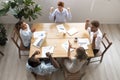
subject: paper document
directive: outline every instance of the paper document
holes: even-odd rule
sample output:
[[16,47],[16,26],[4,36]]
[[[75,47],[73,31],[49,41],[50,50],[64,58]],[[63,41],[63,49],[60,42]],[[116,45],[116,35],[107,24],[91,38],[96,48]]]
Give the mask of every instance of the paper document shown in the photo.
[[54,46],[45,46],[47,47],[42,47],[42,57],[46,57],[46,53],[48,52],[53,53],[54,49]]
[[[68,51],[69,44],[67,40],[66,42],[62,44],[62,46],[65,50],[67,53]],[[71,48],[70,51],[73,51],[75,49]]]
[[78,41],[79,46],[83,47],[84,49],[88,49],[88,46],[90,43],[88,39],[89,38],[79,38]]
[[36,39],[34,43],[32,44],[35,46],[39,48],[41,47],[44,41],[44,38],[43,38],[39,37],[41,38]]
[[33,33],[34,38],[45,37],[46,35],[46,31],[37,31]]
[[74,34],[78,32],[76,28],[71,28],[71,29],[67,31],[70,36],[72,36]]
[[85,44],[89,45],[90,43],[88,38],[78,38],[78,43],[81,44]]
[[66,30],[63,24],[58,25],[56,26],[59,33],[60,32],[66,33]]

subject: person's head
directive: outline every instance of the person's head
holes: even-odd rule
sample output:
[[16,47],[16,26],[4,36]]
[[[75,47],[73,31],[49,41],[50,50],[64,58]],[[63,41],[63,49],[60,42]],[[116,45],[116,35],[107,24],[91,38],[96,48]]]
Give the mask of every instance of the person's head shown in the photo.
[[16,29],[19,33],[20,28],[21,28],[18,22],[17,24],[16,22],[15,27]]
[[99,21],[95,20],[94,19],[91,23],[91,30],[92,32],[96,32],[98,29],[100,24]]
[[[32,67],[38,67],[36,66],[40,65],[41,62],[40,62],[39,58],[31,57],[28,59],[28,64]],[[38,51],[37,50],[34,54],[36,53],[36,55]]]
[[82,60],[86,60],[88,57],[86,53],[84,48],[82,47],[78,47],[76,50],[76,58]]
[[61,13],[62,11],[64,6],[64,2],[59,1],[57,5],[58,5],[58,8]]
[[25,30],[27,27],[26,23],[24,21],[20,20],[18,23],[21,29]]

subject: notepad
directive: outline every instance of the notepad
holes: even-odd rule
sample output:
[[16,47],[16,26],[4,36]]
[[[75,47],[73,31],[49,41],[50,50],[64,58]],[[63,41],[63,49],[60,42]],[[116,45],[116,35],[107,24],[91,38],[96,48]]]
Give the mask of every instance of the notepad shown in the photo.
[[68,30],[67,33],[71,36],[78,32],[76,28],[72,28]]
[[[63,43],[62,46],[65,50],[67,53],[68,51],[69,44],[68,41],[67,41]],[[70,50],[70,52],[74,50],[72,47]]]
[[90,43],[88,39],[89,38],[79,38],[78,41],[79,46],[83,47],[84,49],[88,49],[88,46]]
[[46,35],[46,31],[37,31],[33,33],[34,38],[45,37]]
[[85,44],[89,45],[90,43],[88,38],[78,38],[78,43],[81,44]]
[[46,47],[42,47],[42,57],[46,57],[46,53],[48,52],[53,53],[54,49],[54,46],[44,46]]
[[45,38],[40,38],[42,37],[38,38],[34,41],[33,45],[38,48],[40,48],[45,40]]
[[66,30],[63,24],[58,25],[56,26],[59,33],[60,32],[66,33]]

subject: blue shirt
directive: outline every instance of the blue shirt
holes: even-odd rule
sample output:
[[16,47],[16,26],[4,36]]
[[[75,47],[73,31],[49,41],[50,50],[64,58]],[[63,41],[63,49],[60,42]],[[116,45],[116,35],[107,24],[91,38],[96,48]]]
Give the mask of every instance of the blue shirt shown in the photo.
[[22,40],[23,44],[25,47],[29,47],[32,35],[32,33],[28,24],[25,25],[27,25],[27,29],[26,30],[20,29],[20,36]]
[[52,20],[53,20],[57,23],[62,23],[66,22],[66,19],[69,19],[69,21],[72,17],[71,12],[68,12],[68,10],[64,8],[63,7],[63,11],[61,12],[57,9],[55,9],[51,14],[50,12],[49,19]]
[[26,66],[27,70],[35,73],[41,75],[51,74],[53,72],[57,70],[50,62],[48,63],[44,63],[46,62],[42,61],[41,64],[36,67],[31,67],[27,62]]

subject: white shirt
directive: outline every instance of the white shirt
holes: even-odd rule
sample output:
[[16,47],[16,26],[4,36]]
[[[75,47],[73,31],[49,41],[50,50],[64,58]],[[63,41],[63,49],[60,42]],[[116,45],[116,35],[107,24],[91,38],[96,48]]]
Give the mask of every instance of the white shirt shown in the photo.
[[27,47],[30,45],[30,44],[32,33],[30,29],[28,24],[25,25],[27,25],[27,29],[26,30],[20,29],[20,36],[22,40],[24,46]]
[[59,69],[57,69],[50,63],[45,64],[44,60],[43,62],[42,60],[41,64],[36,67],[31,67],[27,62],[26,66],[27,70],[33,72],[37,74],[42,75],[50,74],[55,71],[57,70]]
[[55,22],[58,23],[62,23],[66,22],[66,19],[70,19],[69,20],[72,18],[71,12],[68,12],[68,10],[64,8],[63,7],[63,11],[61,12],[57,9],[59,8],[55,9],[51,14],[50,12],[49,18],[50,20],[54,20],[54,16],[55,18]]
[[80,61],[79,59],[73,58],[71,60],[69,59],[65,59],[64,64],[66,68],[70,73],[74,73],[80,70],[85,63],[87,61]]
[[91,28],[89,26],[88,29],[87,29],[90,35],[91,44],[93,39],[94,34],[97,34],[97,36],[95,40],[95,49],[99,49],[98,50],[100,49],[100,45],[102,38],[102,33],[99,28],[98,31],[94,32],[91,32]]

